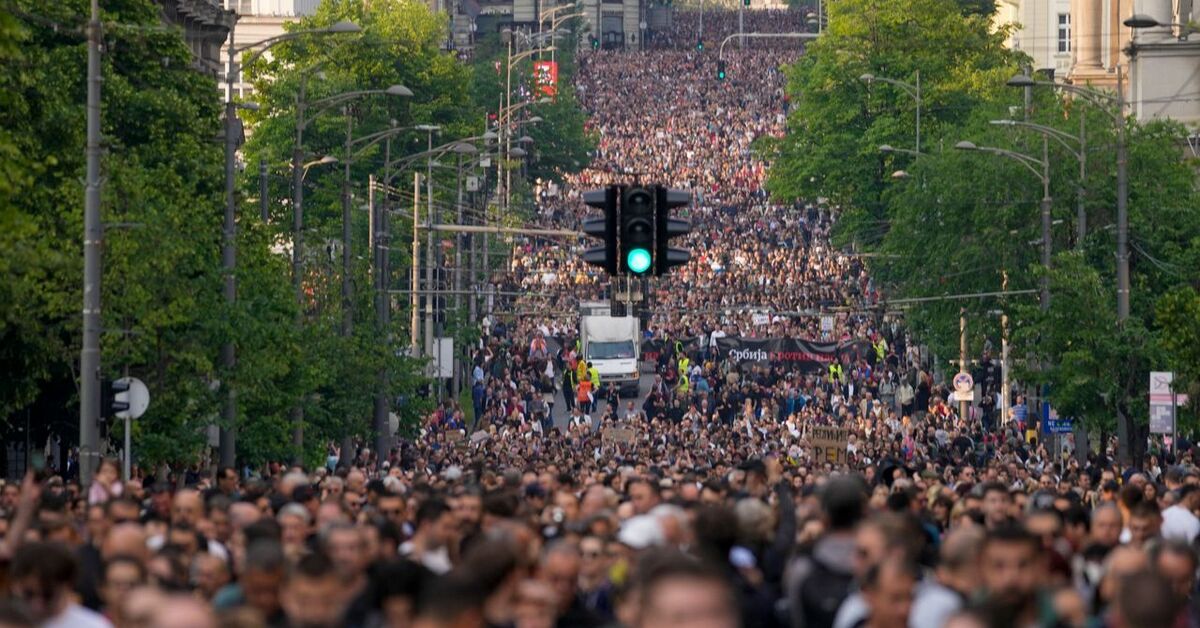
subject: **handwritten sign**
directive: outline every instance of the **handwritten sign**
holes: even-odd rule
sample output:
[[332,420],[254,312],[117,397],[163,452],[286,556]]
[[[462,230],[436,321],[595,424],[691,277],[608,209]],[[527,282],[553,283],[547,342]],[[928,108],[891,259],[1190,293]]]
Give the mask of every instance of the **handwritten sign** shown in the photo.
[[464,435],[463,431],[455,429],[456,430],[450,430],[445,433],[445,440],[448,442],[453,443],[464,440]]
[[607,444],[614,444],[631,445],[635,442],[636,436],[636,430],[628,427],[609,427],[602,430],[602,443]]
[[809,439],[812,446],[813,460],[819,463],[827,463],[839,465],[848,463],[847,449],[849,438],[849,429],[827,426],[811,426]]

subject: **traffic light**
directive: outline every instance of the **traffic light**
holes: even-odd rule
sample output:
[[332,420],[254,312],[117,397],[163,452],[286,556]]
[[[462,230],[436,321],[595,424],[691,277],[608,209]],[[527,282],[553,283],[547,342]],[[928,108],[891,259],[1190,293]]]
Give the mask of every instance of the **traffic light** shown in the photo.
[[586,204],[602,210],[603,216],[599,218],[590,218],[583,221],[583,230],[585,234],[603,240],[603,245],[585,250],[583,257],[585,262],[602,267],[608,275],[617,275],[618,268],[617,224],[618,220],[617,199],[619,189],[616,185],[607,188],[585,191],[583,197]]
[[724,81],[726,77],[726,66],[724,60],[717,60],[717,79],[720,81]]
[[704,48],[704,43],[702,39],[698,39],[697,41],[696,48],[697,51],[702,52]]
[[126,378],[115,380],[106,380],[101,382],[101,401],[100,412],[103,417],[114,417],[117,413],[126,411],[130,409],[129,398],[130,381]]
[[670,239],[686,235],[691,231],[691,221],[669,217],[671,209],[687,206],[691,200],[691,194],[683,190],[672,189],[661,185],[655,187],[655,214],[656,230],[654,258],[655,262],[654,275],[659,276],[666,274],[672,267],[686,264],[690,259],[690,252],[685,249],[669,247]]
[[743,0],[743,5],[746,7],[750,7],[751,5],[751,0]]
[[600,38],[593,36],[591,39],[591,45],[593,50],[600,50]]
[[636,276],[643,276],[652,271],[653,264],[655,215],[655,199],[652,189],[638,186],[629,186],[622,191],[619,216],[620,244],[620,268],[622,272]]

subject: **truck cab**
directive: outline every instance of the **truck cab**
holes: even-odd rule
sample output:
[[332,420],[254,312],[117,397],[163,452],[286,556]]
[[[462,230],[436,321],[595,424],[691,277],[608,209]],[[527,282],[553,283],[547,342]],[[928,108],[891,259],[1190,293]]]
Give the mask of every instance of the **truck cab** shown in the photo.
[[580,341],[583,356],[598,372],[602,388],[619,385],[621,396],[635,397],[639,394],[640,372],[640,349],[641,339],[638,319],[632,317],[582,316],[580,320]]

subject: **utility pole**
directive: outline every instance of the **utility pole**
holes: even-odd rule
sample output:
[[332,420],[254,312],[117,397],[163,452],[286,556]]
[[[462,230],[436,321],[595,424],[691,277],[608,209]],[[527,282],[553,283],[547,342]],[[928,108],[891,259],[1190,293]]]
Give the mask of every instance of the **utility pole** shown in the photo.
[[[1009,369],[1009,333],[1007,307],[1004,307],[1001,314],[1001,392],[1001,401],[1000,406],[1001,416],[996,425],[1002,425],[1007,422],[1009,414],[1010,396]],[[1002,273],[1002,290],[1006,292],[1008,288],[1008,276],[1005,269]]]
[[[454,297],[454,311],[457,315],[461,312],[462,304],[462,298],[461,294],[463,274],[462,269],[462,248],[464,239],[462,234],[456,234],[454,241],[454,275],[453,288],[455,292]],[[464,214],[463,203],[462,152],[457,152],[457,176],[456,225],[463,225]],[[458,356],[463,354],[464,347],[455,347],[455,361],[453,368],[452,390],[455,395],[459,393],[461,385],[461,365]]]
[[[966,307],[960,307],[960,373],[967,373],[967,346],[966,323]],[[970,402],[963,396],[959,401],[959,415],[961,420],[967,422]]]
[[101,28],[99,0],[91,0],[88,30],[87,78],[86,161],[86,180],[84,218],[84,265],[81,360],[80,365],[80,443],[79,464],[81,484],[87,487],[91,482],[99,452],[99,435],[101,368],[100,342],[101,324],[101,245],[103,230],[100,213],[100,197],[102,182],[100,172],[101,112]]
[[434,246],[434,234],[432,229],[434,209],[432,195],[432,129],[428,133],[428,148],[426,182],[426,200],[427,206],[426,219],[430,227],[427,231],[425,276],[426,280],[425,311],[425,336],[426,355],[436,360],[435,354],[437,350],[434,333],[434,307],[436,296],[436,287],[434,281],[434,266],[436,262]]
[[264,158],[260,158],[259,163],[259,191],[260,213],[263,224],[269,223],[270,219],[269,211],[270,207],[269,196],[269,178],[267,162]]
[[[302,260],[303,238],[303,139],[305,98],[307,81],[306,75],[301,78],[296,104],[295,144],[293,148],[292,164],[293,226],[292,261],[293,288],[297,306],[296,322],[297,330],[302,329],[305,306],[303,289],[303,265]],[[303,400],[297,399],[296,404],[291,411],[293,434],[292,438],[295,460],[303,460],[303,425],[304,417]]]
[[343,111],[346,119],[345,153],[344,158],[344,174],[342,184],[342,283],[342,335],[348,337],[352,334],[353,318],[353,301],[351,273],[352,260],[351,255],[352,241],[351,219],[351,195],[350,188],[351,166],[353,155],[352,137],[353,129],[353,111],[348,104]]
[[[221,250],[224,300],[232,311],[236,301],[236,207],[235,178],[237,106],[233,99],[233,88],[236,49],[234,35],[236,17],[229,34],[228,63],[226,74],[226,92],[224,130],[225,206],[223,222],[223,238]],[[234,466],[236,457],[236,392],[232,382],[233,372],[236,365],[235,345],[232,338],[228,338],[221,346],[220,355],[225,378],[221,385],[224,396],[222,407],[222,421],[219,427],[219,457],[221,466]]]
[[[376,292],[375,296],[376,314],[380,332],[387,340],[389,351],[391,346],[390,315],[389,273],[387,254],[388,241],[387,230],[387,205],[385,200],[382,207],[376,207],[376,185],[375,175],[370,175],[368,187],[368,203],[371,220],[373,224],[373,258],[375,270],[374,276]],[[377,375],[377,388],[374,399],[374,424],[376,435],[376,450],[381,460],[386,456],[391,444],[389,413],[387,368],[381,368]],[[386,164],[390,160],[390,156],[384,159]]]
[[414,181],[413,186],[414,190],[413,223],[411,264],[412,268],[411,281],[412,295],[411,300],[411,352],[413,357],[419,356],[420,338],[419,312],[420,302],[419,296],[420,284],[420,252],[419,229],[420,189],[420,174],[414,171],[413,177]]

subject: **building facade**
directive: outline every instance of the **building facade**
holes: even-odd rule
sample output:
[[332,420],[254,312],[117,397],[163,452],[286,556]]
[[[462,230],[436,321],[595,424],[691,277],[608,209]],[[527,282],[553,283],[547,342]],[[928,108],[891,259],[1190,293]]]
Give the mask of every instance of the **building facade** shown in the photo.
[[191,50],[196,68],[206,74],[217,76],[221,74],[221,51],[235,20],[234,15],[223,6],[221,0],[158,0],[164,22],[182,27],[185,42]]
[[1056,76],[1063,76],[1069,71],[1072,64],[1072,53],[1074,48],[1072,10],[1072,0],[999,0],[993,22],[998,25],[1015,25],[1007,43],[1009,47],[1023,51],[1032,58],[1034,69],[1040,71],[1049,70]]

